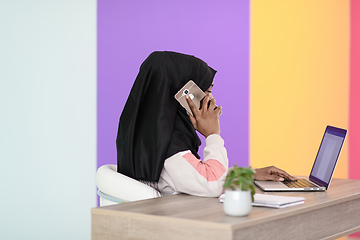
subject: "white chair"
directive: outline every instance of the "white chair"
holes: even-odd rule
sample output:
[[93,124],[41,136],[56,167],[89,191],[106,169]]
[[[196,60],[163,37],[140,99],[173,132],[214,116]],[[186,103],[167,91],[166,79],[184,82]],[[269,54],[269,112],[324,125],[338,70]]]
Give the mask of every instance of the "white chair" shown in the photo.
[[117,172],[117,165],[108,164],[102,166],[97,170],[96,177],[96,184],[98,188],[98,194],[100,198],[100,206],[104,206],[127,202],[159,197],[161,196],[159,192],[153,188],[136,180],[126,176]]

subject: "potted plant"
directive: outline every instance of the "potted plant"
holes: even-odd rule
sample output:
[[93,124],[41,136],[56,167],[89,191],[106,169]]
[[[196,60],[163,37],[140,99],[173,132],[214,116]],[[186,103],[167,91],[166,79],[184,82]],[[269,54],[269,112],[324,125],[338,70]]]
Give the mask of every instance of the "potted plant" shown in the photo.
[[255,192],[253,175],[255,174],[255,170],[250,167],[238,167],[236,163],[235,166],[229,169],[229,171],[226,177],[225,182],[223,186],[225,190],[224,210],[227,215],[234,216],[245,216],[249,214],[252,208],[252,203],[254,200],[254,196]]

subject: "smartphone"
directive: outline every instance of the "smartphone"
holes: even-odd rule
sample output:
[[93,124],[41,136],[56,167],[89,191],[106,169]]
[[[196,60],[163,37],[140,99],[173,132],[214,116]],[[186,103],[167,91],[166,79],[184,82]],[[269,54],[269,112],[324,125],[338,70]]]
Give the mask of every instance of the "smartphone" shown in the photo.
[[194,115],[193,114],[186,100],[185,95],[186,97],[187,94],[196,106],[198,110],[200,108],[200,104],[201,100],[207,95],[191,80],[189,80],[174,96],[177,101],[192,115]]

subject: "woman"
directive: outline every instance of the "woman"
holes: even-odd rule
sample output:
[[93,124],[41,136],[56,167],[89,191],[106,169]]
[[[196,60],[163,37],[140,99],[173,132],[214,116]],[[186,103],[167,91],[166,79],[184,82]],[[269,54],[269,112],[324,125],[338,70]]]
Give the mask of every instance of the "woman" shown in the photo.
[[[198,196],[217,197],[222,193],[222,187],[228,168],[228,160],[224,142],[220,135],[220,127],[219,118],[221,106],[215,109],[215,100],[212,96],[211,92],[216,71],[210,67],[203,61],[193,56],[172,52],[153,52],[142,64],[120,118],[116,143],[117,147],[118,172],[143,182],[155,188],[163,195],[167,195],[180,192]],[[194,116],[189,115],[183,107],[175,100],[174,96],[181,87],[191,79],[207,94],[203,101],[201,109],[197,109],[190,99],[187,100],[193,112]],[[256,170],[255,179],[262,180],[272,180],[281,181],[285,179],[296,180],[291,176],[281,170],[274,167],[269,167]],[[197,135],[195,129],[207,138],[203,154],[204,160],[202,161],[197,153],[201,142]]]

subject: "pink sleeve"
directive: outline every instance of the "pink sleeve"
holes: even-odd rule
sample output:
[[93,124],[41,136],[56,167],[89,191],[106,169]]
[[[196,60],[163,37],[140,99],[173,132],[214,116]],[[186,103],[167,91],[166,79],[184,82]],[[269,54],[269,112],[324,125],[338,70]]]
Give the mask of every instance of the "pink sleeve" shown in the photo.
[[203,162],[199,159],[198,159],[191,153],[187,153],[182,157],[185,159],[194,167],[196,171],[208,181],[216,181],[220,179],[226,170],[224,166],[219,162],[218,161],[213,159],[209,159],[205,162]]
[[217,197],[221,195],[228,168],[228,162],[227,153],[225,148],[223,139],[217,133],[206,137],[206,145],[203,151],[203,161],[197,158],[188,150],[177,153],[165,160],[164,167],[162,174],[162,180],[167,184],[175,191],[198,196],[211,197]]

